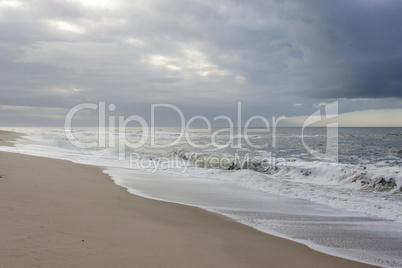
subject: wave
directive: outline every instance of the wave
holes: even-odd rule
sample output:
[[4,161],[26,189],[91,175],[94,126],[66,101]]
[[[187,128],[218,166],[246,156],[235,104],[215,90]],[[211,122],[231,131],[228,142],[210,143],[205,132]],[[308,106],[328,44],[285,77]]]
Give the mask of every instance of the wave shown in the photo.
[[388,163],[380,163],[364,165],[341,164],[341,163],[336,164],[317,161],[311,162],[307,162],[296,158],[284,159],[284,161],[278,162],[272,157],[260,157],[262,156],[251,157],[247,154],[242,156],[238,155],[224,154],[209,154],[176,149],[171,152],[171,155],[191,162],[193,167],[200,168],[207,168],[227,170],[250,170],[272,175],[301,183],[311,183],[321,185],[336,185],[342,187],[352,188],[367,191],[376,191],[392,193],[402,193],[402,177],[401,166],[393,166]]

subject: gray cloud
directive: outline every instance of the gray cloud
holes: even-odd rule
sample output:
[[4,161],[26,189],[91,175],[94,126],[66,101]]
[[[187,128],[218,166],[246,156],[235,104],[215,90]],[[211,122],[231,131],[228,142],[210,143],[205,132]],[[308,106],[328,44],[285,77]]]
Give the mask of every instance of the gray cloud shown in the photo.
[[[132,113],[133,107],[148,107],[152,103],[171,103],[181,107],[190,114],[201,113],[216,114],[231,110],[239,100],[243,101],[246,114],[294,115],[312,113],[315,103],[328,102],[336,98],[364,98],[375,99],[376,107],[389,108],[389,99],[402,97],[402,46],[401,18],[402,4],[398,1],[362,1],[358,0],[326,1],[311,0],[305,1],[211,1],[109,1],[114,5],[96,6],[85,5],[83,0],[55,1],[14,1],[22,3],[19,7],[7,6],[0,0],[0,105],[70,108],[78,103],[105,101],[118,105],[124,114]],[[360,100],[354,109],[370,109],[373,102]],[[391,105],[397,107],[402,103],[398,100]]]
[[310,71],[310,76],[303,77],[305,81],[310,84],[312,96],[325,97],[367,97],[371,98],[392,97],[401,97],[402,91],[400,90],[402,79],[400,69],[402,61],[402,29],[396,25],[402,24],[402,19],[399,14],[402,10],[402,3],[398,1],[333,1],[329,2],[315,1],[311,1],[304,5],[296,21],[300,22],[297,26],[292,28],[293,35],[300,45],[306,56],[304,67]]

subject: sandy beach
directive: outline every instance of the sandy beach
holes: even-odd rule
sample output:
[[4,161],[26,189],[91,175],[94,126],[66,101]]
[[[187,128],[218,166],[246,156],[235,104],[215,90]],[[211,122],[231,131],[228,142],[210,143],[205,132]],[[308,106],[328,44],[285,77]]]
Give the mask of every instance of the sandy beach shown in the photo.
[[[268,235],[219,215],[192,207],[146,199],[128,193],[124,188],[114,185],[113,181],[97,167],[76,164],[66,161],[10,153],[0,152],[0,267],[373,267],[367,265],[323,254],[298,243]],[[0,146],[13,145],[6,142],[14,139],[18,136],[9,132],[0,132]]]

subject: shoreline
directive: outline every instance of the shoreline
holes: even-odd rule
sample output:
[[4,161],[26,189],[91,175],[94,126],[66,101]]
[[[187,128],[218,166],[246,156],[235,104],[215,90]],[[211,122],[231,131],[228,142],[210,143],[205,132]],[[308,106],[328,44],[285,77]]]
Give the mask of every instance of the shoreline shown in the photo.
[[[148,199],[128,193],[126,188],[116,186],[111,178],[102,172],[102,168],[78,164],[67,161],[12,153],[0,152],[0,204],[1,216],[0,266],[13,267],[42,266],[94,266],[107,267],[113,265],[124,267],[138,266],[145,267],[376,267],[324,254],[292,241],[269,235],[220,215],[199,208]],[[18,137],[18,133],[0,131],[0,146],[11,145],[3,140],[11,140]]]
[[21,134],[16,132],[0,130],[0,146],[13,146],[13,143],[11,143],[21,137]]

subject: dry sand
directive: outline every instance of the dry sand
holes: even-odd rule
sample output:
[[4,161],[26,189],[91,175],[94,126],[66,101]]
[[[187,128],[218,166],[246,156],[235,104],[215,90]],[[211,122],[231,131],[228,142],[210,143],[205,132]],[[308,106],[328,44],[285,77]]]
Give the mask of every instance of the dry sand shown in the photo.
[[[0,267],[371,267],[367,265],[323,254],[297,243],[265,234],[221,216],[197,208],[146,199],[128,193],[124,188],[116,186],[113,182],[100,168],[76,164],[66,161],[1,152],[0,154]],[[0,132],[0,144],[5,145],[1,140],[9,140],[17,137],[11,133]]]

